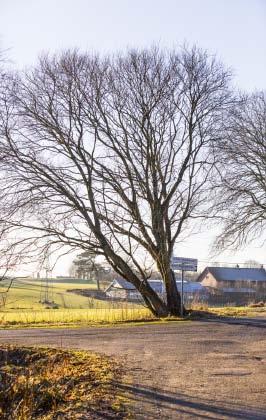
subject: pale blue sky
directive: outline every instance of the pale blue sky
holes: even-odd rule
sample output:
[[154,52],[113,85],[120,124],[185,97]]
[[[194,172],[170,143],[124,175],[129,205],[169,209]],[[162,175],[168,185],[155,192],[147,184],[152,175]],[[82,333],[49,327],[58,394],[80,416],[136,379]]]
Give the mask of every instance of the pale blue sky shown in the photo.
[[[266,88],[266,0],[108,0],[0,0],[0,42],[2,48],[9,49],[8,54],[14,65],[20,68],[34,63],[39,53],[48,50],[52,52],[63,48],[78,47],[82,50],[92,49],[104,52],[111,52],[131,46],[146,46],[159,42],[162,47],[169,47],[185,43],[196,44],[218,55],[226,65],[233,68],[235,73],[235,83],[239,88],[249,90]],[[208,248],[212,236],[210,232],[196,237],[191,241],[176,248],[179,255],[196,257],[206,261],[210,258]],[[221,255],[215,260],[226,261],[244,261],[250,257],[266,263],[266,253],[259,243],[233,255]]]
[[9,55],[18,66],[31,65],[42,50],[54,51],[62,48],[75,47],[104,51],[112,51],[130,46],[145,46],[157,41],[163,46],[171,46],[185,42],[196,43],[221,57],[224,62],[235,69],[237,84],[244,89],[265,88],[266,52],[266,0],[108,0],[0,0],[0,37],[3,48],[10,48]]

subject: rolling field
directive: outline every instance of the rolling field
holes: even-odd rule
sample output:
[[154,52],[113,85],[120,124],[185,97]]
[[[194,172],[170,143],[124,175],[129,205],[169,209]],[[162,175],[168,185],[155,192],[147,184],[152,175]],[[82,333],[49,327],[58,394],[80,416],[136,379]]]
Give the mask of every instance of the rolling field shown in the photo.
[[[126,302],[114,302],[99,300],[69,292],[66,290],[77,289],[95,289],[96,285],[87,281],[80,280],[76,282],[71,281],[55,280],[52,288],[51,299],[58,308],[54,309],[40,302],[41,288],[41,281],[34,279],[26,279],[16,279],[7,295],[5,307],[0,306],[0,326],[3,327],[15,326],[54,325],[78,324],[111,323],[117,322],[150,319],[152,318],[151,313],[143,306]],[[2,281],[0,284],[0,300],[3,295],[9,283]]]
[[[33,279],[16,279],[8,293],[6,303],[4,310],[7,311],[16,309],[23,310],[44,310],[46,306],[40,303],[41,291],[41,281]],[[68,292],[66,290],[75,289],[91,289],[96,288],[96,284],[80,280],[77,282],[73,282],[58,280],[54,280],[51,289],[51,300],[60,308],[80,308],[78,309],[87,308],[93,303],[90,298]],[[5,280],[0,283],[0,292],[4,292],[8,284]]]

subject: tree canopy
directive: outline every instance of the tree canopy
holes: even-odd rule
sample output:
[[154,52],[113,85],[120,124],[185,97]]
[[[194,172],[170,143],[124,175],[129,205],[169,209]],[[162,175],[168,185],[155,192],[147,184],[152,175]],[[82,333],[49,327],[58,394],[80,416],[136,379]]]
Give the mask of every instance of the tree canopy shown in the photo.
[[[66,246],[103,255],[116,272],[135,286],[152,312],[159,316],[180,315],[180,300],[170,262],[175,243],[191,221],[201,216],[206,209],[210,181],[214,168],[214,145],[220,139],[224,121],[230,113],[234,100],[230,86],[231,74],[219,61],[197,48],[164,51],[155,47],[143,50],[132,50],[109,57],[69,51],[53,56],[43,56],[31,71],[11,77],[1,99],[1,122],[0,159],[5,178],[0,181],[1,226],[15,239],[8,244],[28,256],[40,252],[47,240],[55,247]],[[166,303],[153,291],[148,282],[155,263],[164,281],[166,290]]]

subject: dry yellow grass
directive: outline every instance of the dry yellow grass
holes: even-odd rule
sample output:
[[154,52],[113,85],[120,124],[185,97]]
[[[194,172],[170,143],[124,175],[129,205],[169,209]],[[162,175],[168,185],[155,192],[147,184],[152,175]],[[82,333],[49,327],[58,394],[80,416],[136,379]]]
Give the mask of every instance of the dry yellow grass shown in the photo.
[[0,397],[0,418],[9,419],[26,420],[30,419],[47,420],[58,418],[70,420],[77,418],[92,418],[96,411],[101,418],[124,418],[125,412],[121,398],[112,384],[113,381],[121,380],[121,372],[119,366],[112,360],[106,357],[86,352],[68,351],[49,349],[43,349],[8,347],[3,347],[0,351],[0,374],[1,378]]
[[115,309],[106,307],[105,308],[85,309],[54,309],[34,311],[21,310],[19,311],[4,312],[0,313],[0,327],[16,326],[36,326],[42,324],[52,325],[69,324],[69,325],[76,324],[91,324],[112,323],[130,321],[140,321],[154,318],[150,311],[146,308],[140,306],[136,307],[129,306]]
[[231,306],[225,307],[210,307],[206,304],[193,304],[191,310],[199,313],[206,314],[211,314],[219,316],[239,317],[246,316],[254,316],[266,314],[266,306],[262,307],[242,306],[238,307],[234,306],[230,307]]

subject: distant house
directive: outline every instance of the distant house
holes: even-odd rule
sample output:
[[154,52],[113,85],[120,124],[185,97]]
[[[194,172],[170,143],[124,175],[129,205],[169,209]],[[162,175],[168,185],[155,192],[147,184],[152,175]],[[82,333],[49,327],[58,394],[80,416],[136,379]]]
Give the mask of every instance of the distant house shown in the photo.
[[[185,302],[198,301],[202,302],[207,300],[209,296],[209,293],[207,288],[200,283],[196,282],[192,282],[184,280],[183,287],[184,298]],[[176,282],[178,291],[181,292],[181,280],[177,280]]]
[[266,297],[266,272],[264,268],[250,268],[228,267],[206,267],[197,280],[204,286],[214,293],[222,295],[232,301],[234,300],[238,301],[244,298],[250,298],[258,296],[262,299]]
[[[105,291],[106,295],[111,298],[119,299],[132,300],[137,300],[141,301],[142,299],[141,295],[132,284],[123,279],[116,279],[109,285]],[[190,282],[184,281],[183,292],[184,290],[184,297],[185,301],[191,301],[195,299],[203,301],[207,299],[208,294],[208,290],[203,286],[199,283],[195,282]],[[156,293],[164,299],[165,299],[165,287],[163,281],[159,280],[152,279],[148,281],[151,286]],[[178,291],[181,292],[181,281],[177,280],[176,282]]]
[[[134,286],[134,285],[123,279],[117,279],[113,281],[112,281],[105,291],[106,295],[111,298],[130,300],[142,300],[142,296]],[[149,280],[149,283],[154,290],[160,295],[164,294],[163,284],[161,280]]]

